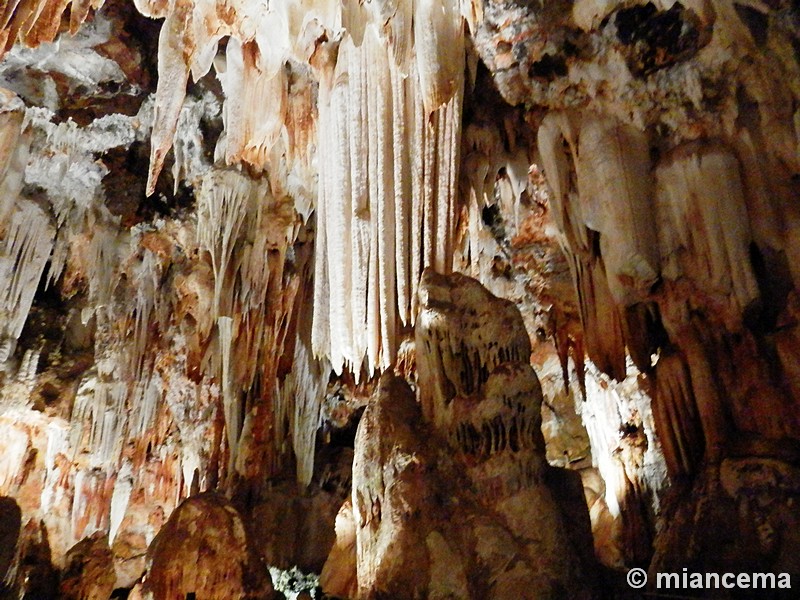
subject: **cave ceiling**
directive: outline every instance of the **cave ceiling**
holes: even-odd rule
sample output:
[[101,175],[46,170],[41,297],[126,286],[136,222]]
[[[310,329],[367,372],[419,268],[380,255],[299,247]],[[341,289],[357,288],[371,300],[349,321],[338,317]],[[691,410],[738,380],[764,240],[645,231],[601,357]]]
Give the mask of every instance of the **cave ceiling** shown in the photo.
[[[321,573],[326,592],[344,597],[510,598],[520,588],[536,597],[590,597],[628,566],[673,569],[754,563],[800,575],[797,501],[800,497],[800,9],[790,1],[440,0],[25,0],[2,4],[0,28],[0,494],[16,554],[0,565],[8,589],[37,598],[22,571],[65,597],[108,597],[118,588],[140,598],[272,597],[265,565]],[[720,559],[707,535],[720,527],[732,533]],[[202,536],[191,528],[193,518],[209,523]]]

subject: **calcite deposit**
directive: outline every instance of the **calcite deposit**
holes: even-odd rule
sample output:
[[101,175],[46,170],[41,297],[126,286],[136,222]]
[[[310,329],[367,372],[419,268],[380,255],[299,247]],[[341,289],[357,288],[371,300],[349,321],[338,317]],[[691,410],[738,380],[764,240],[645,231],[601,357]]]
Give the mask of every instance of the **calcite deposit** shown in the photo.
[[800,9],[789,0],[303,0],[34,0],[2,4],[0,23],[0,587],[10,597],[273,598],[268,573],[297,566],[319,576],[323,591],[342,597],[558,598],[623,593],[626,569],[787,572],[797,578],[800,367],[800,209]]

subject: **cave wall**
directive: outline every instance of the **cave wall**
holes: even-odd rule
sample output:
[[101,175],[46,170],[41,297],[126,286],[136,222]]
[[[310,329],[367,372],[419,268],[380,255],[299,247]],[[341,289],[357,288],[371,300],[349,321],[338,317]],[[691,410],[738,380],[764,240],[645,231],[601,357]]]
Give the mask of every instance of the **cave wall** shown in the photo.
[[[415,387],[425,419],[441,431],[454,416],[434,409],[453,394],[475,399],[498,360],[488,340],[500,337],[488,315],[463,326],[487,337],[472,350],[463,340],[443,354],[479,379],[436,378],[419,346],[427,292],[420,289],[423,270],[465,273],[521,311],[515,333],[541,380],[543,429],[549,463],[580,472],[598,558],[609,567],[718,567],[752,562],[796,572],[793,506],[798,493],[798,285],[800,257],[798,11],[790,2],[525,2],[518,0],[320,1],[273,3],[263,10],[245,2],[45,2],[4,8],[0,172],[0,493],[15,499],[27,526],[25,553],[45,552],[58,569],[69,565],[67,550],[94,534],[107,534],[119,585],[131,588],[147,565],[140,557],[184,498],[208,491],[222,492],[246,515],[259,506],[267,515],[276,484],[316,495],[330,455],[333,390],[347,390],[344,421],[357,419],[381,374],[395,369]],[[704,537],[720,527],[732,532],[719,559]],[[361,580],[341,588],[370,593]]]

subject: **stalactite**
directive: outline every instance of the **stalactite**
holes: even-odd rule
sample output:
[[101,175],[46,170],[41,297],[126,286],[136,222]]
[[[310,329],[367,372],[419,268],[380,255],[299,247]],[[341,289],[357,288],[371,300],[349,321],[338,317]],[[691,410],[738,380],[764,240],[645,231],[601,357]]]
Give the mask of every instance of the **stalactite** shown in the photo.
[[407,111],[407,106],[405,78],[401,72],[401,67],[390,61],[389,67],[391,74],[392,100],[393,163],[394,195],[394,237],[397,301],[399,319],[404,326],[411,322],[411,254],[413,250],[410,246],[410,229],[411,203],[407,200],[411,195],[410,155],[406,150],[410,116]]
[[125,461],[116,476],[110,504],[109,515],[109,544],[113,544],[115,537],[118,532],[126,511],[130,498],[133,486],[132,466],[130,461]]
[[[327,249],[326,256],[317,256],[314,346],[316,356],[329,356],[336,373],[347,367],[359,378],[364,363],[369,374],[394,362],[396,326],[413,322],[416,284],[421,269],[430,264],[445,272],[451,269],[455,233],[462,88],[460,82],[444,105],[429,116],[424,109],[416,69],[405,76],[379,30],[367,24],[360,47],[346,34],[339,46],[336,67],[331,73],[321,72],[320,113],[320,179],[317,208],[317,242]],[[365,298],[367,302],[353,302],[353,298]]]
[[552,216],[559,230],[565,238],[563,244],[574,253],[588,252],[590,246],[584,218],[582,212],[582,204],[578,201],[574,178],[576,166],[573,158],[577,151],[579,121],[577,115],[570,113],[549,113],[542,122],[538,131],[538,146],[548,184],[552,191],[550,199]]
[[[280,402],[282,411],[289,414],[279,414],[278,423],[288,421],[297,467],[297,479],[301,485],[306,486],[310,483],[314,473],[314,459],[317,435],[321,418],[321,410],[327,382],[327,375],[322,364],[313,357],[307,339],[310,335],[309,322],[299,324],[298,338],[295,343],[293,370],[288,376],[280,392],[281,396]],[[279,432],[278,439],[283,437]]]
[[718,144],[703,146],[691,144],[676,150],[656,167],[656,195],[657,219],[660,224],[658,239],[665,277],[674,280],[685,277],[705,295],[716,296],[714,302],[726,302],[729,306],[724,316],[734,329],[740,321],[743,311],[760,296],[750,263],[749,252],[751,236],[737,160],[729,150]]
[[644,134],[632,127],[623,125],[610,118],[586,115],[581,122],[576,166],[578,190],[584,222],[588,228],[600,233],[600,250],[605,267],[609,289],[617,305],[628,305],[644,299],[657,279],[659,272],[658,245],[654,217],[648,144]]
[[232,36],[226,50],[225,71],[217,73],[227,100],[224,106],[224,121],[225,125],[224,150],[218,148],[217,152],[223,155],[228,164],[235,164],[241,160],[262,169],[268,162],[268,157],[282,130],[287,114],[287,87],[284,71],[281,67],[273,72],[264,72],[259,66],[259,47],[253,42],[242,43]]
[[149,330],[154,318],[154,313],[159,296],[160,280],[161,274],[158,259],[153,252],[145,249],[141,261],[132,274],[134,280],[137,284],[134,314],[133,338],[131,348],[131,359],[128,371],[133,382],[140,382],[143,378],[145,356],[147,347]]
[[373,121],[377,135],[375,148],[369,151],[376,156],[376,185],[372,202],[373,234],[377,234],[377,277],[378,281],[377,296],[380,332],[380,359],[372,361],[374,366],[381,364],[384,368],[394,362],[396,314],[397,309],[396,290],[395,217],[394,144],[392,108],[393,109],[390,58],[371,27],[367,33],[366,45],[368,56],[377,58],[376,66],[367,73],[375,78],[368,81],[369,87],[375,90],[375,117]]
[[172,145],[175,132],[186,91],[189,74],[189,68],[185,62],[186,36],[190,28],[192,13],[190,4],[179,2],[174,5],[175,9],[167,17],[162,27],[159,38],[158,63],[159,78],[156,93],[156,102],[151,141],[151,162],[147,185],[147,195],[151,194],[155,191],[156,181],[163,165],[166,154]]
[[664,456],[672,477],[692,474],[703,454],[704,444],[703,434],[699,427],[699,420],[689,371],[684,359],[679,353],[664,353],[660,357],[656,367],[656,388],[653,407],[656,428],[664,450]]
[[417,0],[414,4],[414,29],[417,63],[423,104],[427,113],[433,112],[451,99],[456,94],[463,83],[463,64],[464,49],[463,26],[457,0]]
[[695,398],[699,420],[705,440],[706,458],[712,461],[716,460],[729,438],[730,424],[729,412],[724,402],[721,389],[713,367],[713,359],[709,357],[709,350],[702,337],[703,323],[695,322],[686,326],[679,336],[691,377],[693,394]]
[[340,157],[332,166],[332,171],[321,184],[326,187],[326,211],[330,211],[326,220],[326,230],[330,226],[331,235],[327,236],[324,251],[330,258],[328,280],[336,283],[330,287],[331,318],[329,318],[331,347],[330,352],[331,362],[338,366],[346,362],[354,362],[352,342],[354,336],[351,305],[352,299],[352,284],[351,227],[353,211],[352,204],[350,133],[348,129],[348,109],[349,53],[356,51],[345,41],[340,46],[337,66],[333,76],[333,88],[330,92],[330,103],[328,109],[321,112],[321,128],[330,131],[330,146],[323,149],[326,155]]
[[238,394],[235,389],[232,380],[231,360],[232,356],[233,320],[229,317],[219,317],[217,322],[220,344],[220,351],[222,359],[222,367],[221,371],[223,404],[224,408],[227,437],[229,452],[229,471],[236,460],[238,444],[241,426],[241,419]]
[[27,159],[28,143],[23,134],[22,127],[25,115],[23,102],[12,93],[7,90],[0,88],[0,160],[0,213],[0,238],[4,238],[3,231],[13,208],[14,203],[21,190]]
[[5,225],[4,235],[0,239],[0,291],[0,339],[0,362],[5,361],[12,353],[25,323],[38,285],[52,251],[55,233],[49,214],[37,203],[31,200],[19,198],[16,202],[9,221]]
[[417,73],[412,73],[406,80],[406,104],[409,117],[408,130],[410,159],[411,195],[411,234],[410,238],[411,268],[411,314],[413,323],[418,310],[418,297],[417,290],[418,278],[416,274],[421,272],[424,264],[430,264],[426,259],[424,239],[424,201],[426,196],[424,191],[425,171],[424,161],[425,149],[424,137],[426,122],[422,100],[418,90],[419,85]]
[[201,247],[210,252],[215,276],[214,311],[217,316],[230,316],[233,300],[231,257],[235,247],[246,226],[245,222],[255,200],[265,192],[253,184],[251,180],[233,170],[215,170],[209,172],[204,179],[198,194],[198,241]]
[[86,20],[90,7],[98,10],[103,4],[103,0],[59,0],[52,2],[45,0],[41,0],[34,2],[11,2],[6,4],[0,14],[0,58],[16,43],[21,42],[30,47],[35,47],[47,42],[52,42],[59,32],[62,19],[68,5],[71,5],[70,16],[70,31],[74,34],[82,23]]

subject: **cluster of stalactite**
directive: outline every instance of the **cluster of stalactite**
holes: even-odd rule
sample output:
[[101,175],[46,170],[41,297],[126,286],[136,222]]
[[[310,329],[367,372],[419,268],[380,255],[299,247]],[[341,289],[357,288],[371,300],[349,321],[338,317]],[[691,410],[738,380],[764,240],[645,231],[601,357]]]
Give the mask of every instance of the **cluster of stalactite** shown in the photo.
[[[216,3],[135,3],[142,15],[163,19],[157,52],[158,86],[133,115],[111,114],[84,125],[59,119],[45,108],[28,108],[12,92],[3,91],[0,222],[0,280],[1,285],[0,357],[17,365],[4,381],[3,398],[25,412],[41,395],[37,376],[44,366],[56,377],[47,340],[14,358],[37,291],[49,287],[70,303],[63,344],[55,353],[80,354],[84,370],[52,389],[74,398],[52,428],[37,424],[24,435],[10,434],[2,492],[17,497],[28,484],[26,462],[34,454],[43,492],[23,510],[43,516],[51,529],[63,529],[50,509],[59,505],[72,514],[68,530],[58,533],[59,553],[93,531],[108,529],[111,537],[154,526],[136,507],[157,505],[167,515],[190,492],[221,488],[245,497],[256,497],[268,479],[288,467],[304,485],[311,481],[321,403],[329,369],[370,375],[393,364],[401,329],[413,325],[419,275],[426,266],[451,271],[456,237],[462,108],[466,74],[465,28],[476,26],[477,4],[434,0],[363,5],[359,2],[270,3],[264,11],[244,1],[233,7]],[[149,138],[151,149],[146,193],[153,194],[170,149],[175,195],[183,185],[192,188],[195,202],[187,213],[129,227],[111,212],[103,180],[110,171],[96,156],[111,151],[126,151]],[[60,18],[66,3],[42,3],[38,6],[9,6],[4,31],[11,45],[48,46],[61,30],[32,23]],[[212,68],[221,86],[222,103],[211,94],[186,96],[190,77],[197,84]],[[92,34],[82,44],[108,45],[111,28],[101,10],[91,17]],[[221,116],[223,128],[215,147],[209,148],[202,129]],[[88,3],[70,9],[73,31],[87,17]],[[95,62],[65,72],[85,83]],[[105,75],[115,82],[121,68],[104,58]],[[17,419],[9,412],[4,423],[10,433]]]
[[[795,214],[790,183],[800,168],[792,107],[798,90],[783,83],[796,78],[799,69],[787,46],[791,34],[780,8],[757,15],[723,1],[704,6],[657,3],[629,8],[588,2],[568,15],[546,8],[529,11],[517,22],[502,21],[504,2],[490,11],[476,38],[480,54],[497,74],[499,89],[510,102],[531,102],[545,107],[538,129],[538,157],[552,192],[550,209],[575,282],[583,334],[562,341],[562,360],[566,360],[569,344],[578,363],[584,354],[602,371],[620,382],[626,378],[628,355],[640,371],[652,375],[657,426],[672,475],[693,474],[706,451],[713,457],[741,431],[776,439],[800,434],[794,412],[796,390],[792,289],[797,287]],[[706,80],[719,81],[721,64],[743,67],[721,85],[715,111],[705,106]],[[774,361],[765,361],[747,351],[765,345],[773,348]],[[696,107],[694,114],[675,107],[676,97]],[[589,57],[580,48],[597,41],[598,53]],[[589,64],[603,65],[595,71],[586,71]],[[737,364],[738,374],[723,367]]]
[[[99,1],[41,1],[5,5],[0,30],[0,79],[18,93],[0,89],[0,444],[0,493],[13,496],[51,532],[55,557],[95,531],[108,531],[109,544],[139,536],[148,544],[181,498],[214,488],[253,502],[278,473],[311,482],[324,394],[331,373],[359,383],[392,368],[416,383],[422,414],[467,462],[476,490],[504,500],[540,481],[545,471],[539,407],[524,402],[541,394],[530,366],[532,332],[544,346],[553,338],[567,390],[575,373],[594,464],[604,478],[606,508],[627,520],[631,543],[652,533],[651,496],[665,484],[662,456],[674,481],[689,477],[741,450],[742,441],[800,439],[800,329],[800,219],[795,200],[800,163],[800,67],[794,52],[797,10],[782,2],[742,6],[729,1],[621,3],[586,0],[530,6],[511,0],[479,0],[134,1],[140,14],[162,21],[156,53],[158,87],[130,108],[95,118],[60,106],[58,93],[122,88],[130,95],[145,85],[137,52],[121,51]],[[112,212],[111,154],[129,152],[150,140],[143,192],[159,199],[171,174],[174,199],[188,189],[192,202],[147,219]],[[539,254],[518,297],[537,293],[535,315],[524,324],[512,304],[487,299],[475,281],[458,275],[454,285],[437,276],[459,270],[505,292],[523,269],[512,257],[526,243]],[[546,247],[557,239],[576,293],[559,295],[550,278],[560,265]],[[58,54],[77,48],[88,58],[56,68]],[[58,74],[21,85],[25,67]],[[67,30],[86,34],[68,47]],[[650,547],[626,557],[646,561]]]

